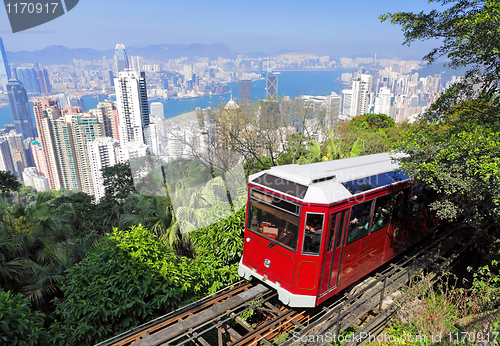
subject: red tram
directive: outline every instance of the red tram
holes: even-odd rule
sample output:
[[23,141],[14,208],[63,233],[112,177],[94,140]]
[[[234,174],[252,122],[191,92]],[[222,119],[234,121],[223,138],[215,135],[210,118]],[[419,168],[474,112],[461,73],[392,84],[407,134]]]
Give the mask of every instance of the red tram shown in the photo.
[[282,302],[292,307],[314,307],[391,259],[426,236],[435,220],[424,207],[429,198],[420,186],[414,185],[387,153],[302,165],[279,166],[250,176],[248,186],[248,197],[243,255],[239,267],[239,275],[248,279],[254,277],[268,284],[276,290]]

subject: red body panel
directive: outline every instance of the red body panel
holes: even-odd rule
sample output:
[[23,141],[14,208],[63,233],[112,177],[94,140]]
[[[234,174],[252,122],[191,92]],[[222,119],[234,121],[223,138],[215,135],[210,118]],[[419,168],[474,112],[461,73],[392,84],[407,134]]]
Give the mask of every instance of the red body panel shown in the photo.
[[[274,283],[278,282],[284,289],[293,294],[302,295],[316,296],[316,305],[321,303],[370,272],[374,270],[426,236],[428,230],[435,220],[429,215],[427,210],[420,211],[417,223],[409,226],[399,223],[391,224],[351,243],[346,245],[347,232],[350,212],[352,206],[394,192],[395,186],[388,188],[371,191],[364,196],[338,202],[333,205],[303,204],[299,201],[256,186],[260,190],[270,192],[280,197],[301,205],[299,232],[297,243],[297,248],[295,252],[279,244],[273,244],[273,240],[246,228],[245,233],[245,244],[243,254],[242,263]],[[318,256],[314,255],[303,254],[303,247],[305,239],[306,217],[307,213],[324,214],[324,221],[320,244],[321,250]],[[408,182],[403,182],[396,188],[399,190],[409,186]],[[328,243],[331,237],[333,232],[333,245],[329,251]],[[266,268],[263,263],[267,258],[271,263],[270,267]],[[253,186],[249,183],[249,191]],[[342,225],[340,221],[343,214]]]

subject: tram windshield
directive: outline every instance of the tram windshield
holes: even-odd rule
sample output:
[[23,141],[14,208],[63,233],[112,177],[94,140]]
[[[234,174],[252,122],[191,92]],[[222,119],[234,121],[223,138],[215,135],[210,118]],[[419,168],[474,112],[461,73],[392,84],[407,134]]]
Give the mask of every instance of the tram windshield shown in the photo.
[[249,203],[247,221],[247,229],[257,233],[271,240],[272,242],[269,247],[279,244],[295,252],[297,247],[299,218],[300,212],[300,206],[279,197],[270,195],[252,188]]

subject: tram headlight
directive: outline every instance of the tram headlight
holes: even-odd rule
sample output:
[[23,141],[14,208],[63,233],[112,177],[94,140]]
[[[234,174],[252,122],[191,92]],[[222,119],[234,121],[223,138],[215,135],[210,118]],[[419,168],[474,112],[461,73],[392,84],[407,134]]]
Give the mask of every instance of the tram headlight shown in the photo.
[[271,261],[269,259],[265,259],[264,261],[264,265],[266,268],[270,268],[271,264]]

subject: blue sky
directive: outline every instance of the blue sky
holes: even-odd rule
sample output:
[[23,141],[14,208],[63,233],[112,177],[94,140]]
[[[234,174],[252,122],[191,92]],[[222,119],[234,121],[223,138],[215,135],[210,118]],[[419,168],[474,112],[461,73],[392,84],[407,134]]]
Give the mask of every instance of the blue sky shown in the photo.
[[134,0],[80,0],[78,5],[65,15],[45,24],[16,34],[12,34],[5,9],[0,9],[0,33],[7,51],[31,51],[45,48],[50,45],[62,45],[73,48],[113,49],[118,42],[126,46],[168,43],[184,44],[197,43],[209,44],[217,42],[223,43],[236,52],[242,54],[255,51],[271,53],[284,49],[308,51],[319,55],[344,56],[367,54],[390,57],[424,56],[437,42],[415,43],[412,47],[402,46],[403,37],[400,28],[389,23],[381,23],[377,16],[387,12],[406,11],[418,12],[438,8],[438,4],[428,4],[426,0],[313,0],[309,1],[283,0],[219,0],[215,1],[191,0]]

